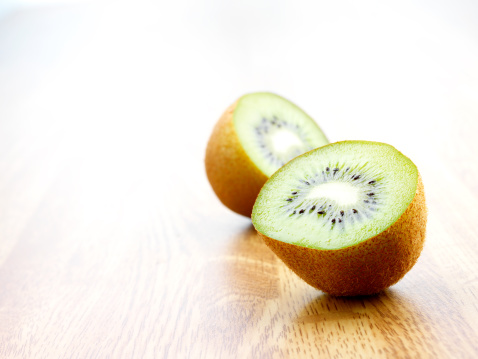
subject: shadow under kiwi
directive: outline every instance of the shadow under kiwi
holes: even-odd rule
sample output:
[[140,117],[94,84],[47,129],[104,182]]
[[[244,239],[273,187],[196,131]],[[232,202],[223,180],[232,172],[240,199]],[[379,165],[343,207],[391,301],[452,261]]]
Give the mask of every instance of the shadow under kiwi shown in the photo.
[[367,296],[353,296],[349,297],[337,296],[333,296],[323,292],[305,306],[296,319],[296,322],[301,323],[314,323],[329,320],[351,319],[366,315],[370,316],[372,309],[380,306],[382,302],[388,295],[388,290],[376,294]]
[[377,355],[395,357],[417,357],[426,353],[432,357],[436,357],[440,354],[437,345],[437,339],[429,329],[429,322],[422,314],[419,308],[404,294],[392,288],[389,288],[377,294],[368,296],[338,297],[322,293],[308,303],[299,313],[295,320],[295,324],[302,328],[311,330],[336,338],[332,345],[338,352],[347,346],[349,350],[351,345],[371,355]]

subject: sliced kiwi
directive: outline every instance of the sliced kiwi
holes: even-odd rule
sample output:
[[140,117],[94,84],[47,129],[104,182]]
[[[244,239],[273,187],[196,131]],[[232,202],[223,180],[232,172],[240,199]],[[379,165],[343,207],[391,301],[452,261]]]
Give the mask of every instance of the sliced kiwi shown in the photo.
[[324,146],[295,158],[275,173],[262,188],[253,209],[252,220],[256,229],[275,253],[294,271],[308,283],[319,289],[334,295],[359,295],[376,293],[397,282],[415,263],[423,247],[427,215],[423,187],[418,171],[414,163],[393,147],[382,143],[359,141],[345,141]]
[[277,95],[269,93],[252,93],[241,97],[231,106],[225,112],[216,125],[210,138],[207,148],[205,161],[208,178],[215,192],[221,201],[230,209],[245,216],[250,216],[254,202],[262,186],[275,171],[293,158],[303,153],[328,143],[327,139],[316,123],[301,109],[289,101]]

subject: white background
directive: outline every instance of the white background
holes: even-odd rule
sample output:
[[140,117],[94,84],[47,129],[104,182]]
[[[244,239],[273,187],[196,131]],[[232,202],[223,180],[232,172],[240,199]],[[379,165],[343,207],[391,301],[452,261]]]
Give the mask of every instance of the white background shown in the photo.
[[[424,167],[440,166],[440,160],[453,158],[453,167],[470,185],[475,186],[472,177],[456,159],[471,149],[478,153],[477,144],[469,143],[463,148],[459,138],[468,130],[462,125],[477,119],[478,108],[478,3],[471,1],[408,1],[394,2],[372,1],[256,1],[182,0],[178,1],[143,1],[27,3],[3,16],[0,25],[0,123],[2,131],[39,133],[61,124],[65,156],[81,158],[97,171],[104,170],[105,161],[118,170],[160,176],[166,165],[175,168],[187,166],[192,173],[203,173],[204,149],[212,127],[225,108],[243,94],[255,91],[275,92],[295,102],[315,119],[332,142],[347,139],[375,140],[392,144],[415,161],[426,179],[434,175]],[[206,182],[200,182],[200,192],[211,191]],[[454,126],[458,117],[462,126]]]

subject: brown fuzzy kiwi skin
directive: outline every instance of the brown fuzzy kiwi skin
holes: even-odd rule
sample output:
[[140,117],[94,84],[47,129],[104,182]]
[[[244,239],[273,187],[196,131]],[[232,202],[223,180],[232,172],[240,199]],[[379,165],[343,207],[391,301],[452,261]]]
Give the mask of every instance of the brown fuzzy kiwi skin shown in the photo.
[[259,192],[268,178],[250,159],[241,145],[234,126],[233,117],[234,111],[239,99],[224,112],[215,126],[210,138],[206,149],[205,166],[208,179],[214,191],[223,204],[233,211],[247,217],[251,216],[253,206]]
[[420,174],[419,174],[415,197],[400,218],[390,227],[378,235],[356,245],[338,250],[322,250],[307,248],[275,240],[259,233],[259,235],[278,257],[293,271],[306,282],[316,288],[334,296],[351,296],[375,294],[396,283],[414,266],[424,246],[427,217],[424,188]]

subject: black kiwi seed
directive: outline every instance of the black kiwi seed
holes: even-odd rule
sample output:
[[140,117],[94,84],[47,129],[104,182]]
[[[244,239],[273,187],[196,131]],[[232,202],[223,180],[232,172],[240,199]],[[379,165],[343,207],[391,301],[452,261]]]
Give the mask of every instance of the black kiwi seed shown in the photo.
[[305,184],[309,185],[311,184],[307,181],[306,180]]
[[353,180],[356,180],[360,178],[360,175],[358,175],[354,177]]
[[355,209],[353,209],[353,213],[357,213],[358,211]]
[[316,206],[314,205],[311,209],[311,211],[315,210]]
[[330,221],[333,223],[335,223],[336,222],[335,218]]
[[305,211],[306,210],[302,209],[299,211],[299,214],[303,214]]
[[295,209],[292,214],[296,214],[296,213]]
[[377,181],[373,180],[369,182],[367,183],[369,184],[373,184]]
[[371,196],[375,195],[373,194],[375,193],[369,193],[366,195]]
[[345,172],[349,171],[350,167],[347,167],[345,171]]
[[339,218],[338,221],[340,223],[343,221]]
[[326,168],[327,173],[330,169],[329,167],[326,167]]
[[344,211],[340,211],[341,216],[344,216]]
[[289,199],[285,200],[291,202],[292,200],[292,198],[287,198]]
[[338,172],[339,170],[340,169],[336,168],[332,171],[334,171],[334,173]]
[[319,211],[316,213],[323,215],[321,214],[325,214],[325,212],[323,211]]
[[299,192],[295,191],[291,193],[294,195],[298,193]]

